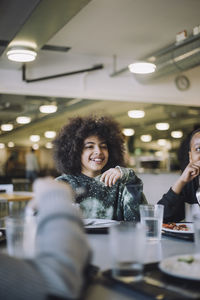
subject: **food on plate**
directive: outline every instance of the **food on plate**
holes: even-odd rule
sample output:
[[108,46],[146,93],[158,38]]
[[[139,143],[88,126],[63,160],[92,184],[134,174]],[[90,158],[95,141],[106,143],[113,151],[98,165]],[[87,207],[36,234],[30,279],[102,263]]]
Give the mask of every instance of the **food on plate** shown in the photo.
[[187,225],[185,224],[170,223],[168,224],[163,223],[162,227],[168,229],[175,230],[184,231],[188,231],[189,229]]
[[188,254],[186,255],[179,255],[166,258],[159,263],[159,268],[164,272],[170,275],[177,276],[182,278],[196,280],[200,281],[200,255],[198,254]]
[[190,256],[186,257],[182,257],[178,258],[178,261],[180,261],[190,264],[193,262],[194,262],[194,257],[193,256]]

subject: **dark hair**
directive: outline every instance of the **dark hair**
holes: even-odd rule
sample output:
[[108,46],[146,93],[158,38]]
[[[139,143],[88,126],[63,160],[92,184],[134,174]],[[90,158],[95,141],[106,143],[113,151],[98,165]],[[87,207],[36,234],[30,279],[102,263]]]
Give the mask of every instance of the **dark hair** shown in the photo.
[[189,150],[191,150],[191,142],[193,137],[196,133],[200,132],[200,128],[199,128],[195,130],[191,133],[189,145]]
[[121,130],[120,125],[109,116],[103,116],[99,117],[95,116],[88,116],[86,117],[78,117],[70,119],[69,123],[64,126],[60,131],[57,137],[53,140],[54,150],[54,158],[57,169],[60,173],[73,174],[73,175],[81,173],[81,155],[82,153],[84,140],[88,137],[93,135],[97,136],[105,141],[107,145],[108,149],[109,157],[108,162],[102,171],[104,171],[117,165],[124,166],[124,150],[125,152],[124,143],[124,137]]

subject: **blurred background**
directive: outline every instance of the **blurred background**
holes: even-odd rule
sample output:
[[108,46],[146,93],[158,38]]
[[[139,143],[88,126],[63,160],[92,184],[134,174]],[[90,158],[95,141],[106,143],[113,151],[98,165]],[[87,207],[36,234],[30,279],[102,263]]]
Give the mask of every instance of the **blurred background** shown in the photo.
[[[199,18],[200,0],[176,0],[172,1],[158,0],[56,0],[17,0],[0,1],[0,149],[0,174],[2,181],[9,180],[22,183],[25,176],[25,156],[31,147],[35,149],[40,168],[40,176],[50,175],[57,176],[52,157],[52,140],[60,129],[71,117],[89,114],[110,114],[120,123],[126,136],[127,164],[132,167],[149,183],[145,176],[149,174],[167,174],[167,187],[170,183],[171,173],[175,176],[180,173],[180,164],[177,154],[181,143],[193,129],[199,125],[200,106],[199,95],[200,61],[200,23]],[[35,50],[36,60],[29,62],[17,62],[8,60],[8,51],[23,47]],[[156,70],[153,74],[134,74],[130,72],[129,65],[139,61],[155,62]]]

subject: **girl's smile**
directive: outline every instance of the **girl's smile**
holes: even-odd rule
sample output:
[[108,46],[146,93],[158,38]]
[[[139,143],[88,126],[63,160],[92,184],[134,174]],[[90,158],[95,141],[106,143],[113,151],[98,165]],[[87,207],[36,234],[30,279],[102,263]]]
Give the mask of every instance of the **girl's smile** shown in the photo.
[[105,166],[107,164],[109,155],[108,150],[107,144],[97,136],[91,136],[85,139],[82,153],[81,158],[81,172],[86,175],[90,177],[94,177],[101,174],[101,171]]

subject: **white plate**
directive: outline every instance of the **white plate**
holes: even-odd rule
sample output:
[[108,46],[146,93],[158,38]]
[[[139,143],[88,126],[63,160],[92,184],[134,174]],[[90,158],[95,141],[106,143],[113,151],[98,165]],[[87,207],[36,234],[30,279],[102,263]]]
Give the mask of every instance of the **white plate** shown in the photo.
[[[179,255],[167,258],[161,261],[159,265],[160,270],[165,273],[172,276],[179,277],[185,279],[196,280],[200,280],[200,254],[188,254],[186,255]],[[179,261],[180,257],[182,259],[194,258],[194,262],[188,263],[183,261]]]
[[92,228],[90,229],[97,228],[107,228],[113,225],[114,224],[118,223],[118,221],[106,219],[83,219],[83,221],[86,229],[87,228]]
[[194,233],[194,231],[193,224],[191,223],[176,223],[176,225],[183,225],[183,224],[187,226],[188,228],[188,230],[187,231],[181,230],[176,230],[162,227],[162,230],[166,232],[178,233],[183,234],[181,233],[185,234],[189,234]]

